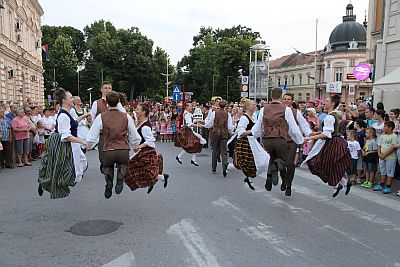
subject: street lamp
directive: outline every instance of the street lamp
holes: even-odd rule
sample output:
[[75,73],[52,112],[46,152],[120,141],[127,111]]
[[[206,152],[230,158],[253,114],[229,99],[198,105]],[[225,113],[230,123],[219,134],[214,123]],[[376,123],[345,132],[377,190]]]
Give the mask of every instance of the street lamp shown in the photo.
[[[268,63],[267,77],[269,82],[269,62],[270,52],[270,48],[268,45],[262,44],[255,44],[257,45],[253,45],[250,49],[250,60],[249,69],[251,65],[252,56],[252,52],[254,52],[255,56],[254,65],[254,99],[256,102],[257,98],[257,56],[258,52],[263,52],[261,53],[267,52],[267,61]],[[269,85],[268,83],[267,90],[267,100],[268,102],[269,94]],[[250,75],[250,70],[249,73]]]
[[87,91],[89,91],[90,97],[90,101],[89,99],[90,103],[89,101],[91,107],[92,105],[92,92],[93,88],[91,87],[92,88],[88,88]]
[[173,75],[171,74],[169,74],[169,59],[168,56],[166,61],[167,63],[166,75],[165,73],[160,73],[161,75],[166,76],[167,81],[166,84],[166,95],[168,99],[169,96],[169,84],[172,82],[169,82],[169,76]]

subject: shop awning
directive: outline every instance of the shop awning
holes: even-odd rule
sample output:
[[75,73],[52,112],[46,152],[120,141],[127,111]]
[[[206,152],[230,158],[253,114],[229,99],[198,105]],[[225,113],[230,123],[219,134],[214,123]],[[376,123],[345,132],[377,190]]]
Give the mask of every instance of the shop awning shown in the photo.
[[378,91],[400,91],[400,68],[398,68],[374,83],[373,86],[373,93],[377,92]]

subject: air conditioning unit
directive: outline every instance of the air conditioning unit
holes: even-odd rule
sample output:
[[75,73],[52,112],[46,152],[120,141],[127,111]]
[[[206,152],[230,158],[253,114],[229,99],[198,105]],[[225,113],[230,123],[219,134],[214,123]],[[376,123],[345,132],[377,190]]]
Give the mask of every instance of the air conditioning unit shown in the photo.
[[22,36],[23,35],[19,34],[17,36],[17,42],[22,42]]
[[0,9],[5,9],[5,3],[6,5],[5,1],[6,0],[0,0]]
[[15,78],[16,76],[16,70],[12,69],[9,71],[8,70],[9,78]]
[[31,80],[35,82],[36,80],[37,82],[37,76],[36,75],[32,75],[31,78]]
[[22,29],[22,23],[18,21],[16,24],[16,31],[21,31]]

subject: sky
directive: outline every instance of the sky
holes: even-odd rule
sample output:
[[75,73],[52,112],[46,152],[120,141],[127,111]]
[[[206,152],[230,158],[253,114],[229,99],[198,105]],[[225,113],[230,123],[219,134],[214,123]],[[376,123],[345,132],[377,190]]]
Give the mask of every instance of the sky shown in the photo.
[[[201,26],[217,28],[225,28],[240,25],[249,27],[256,31],[260,32],[262,38],[271,48],[272,58],[277,58],[294,52],[294,48],[302,52],[310,52],[315,50],[316,30],[316,19],[318,19],[318,49],[323,49],[328,42],[330,34],[337,24],[341,23],[349,0],[256,0],[250,1],[224,0],[88,0],[39,0],[45,13],[42,19],[43,24],[61,26],[65,25],[72,26],[81,30],[87,25],[97,20],[102,19],[110,21],[118,28],[138,27],[142,33],[154,41],[154,45],[163,48],[170,55],[171,63],[176,64],[189,51],[193,43],[193,36],[197,35]],[[357,20],[361,24],[364,20],[365,12],[368,8],[368,0],[351,0]]]

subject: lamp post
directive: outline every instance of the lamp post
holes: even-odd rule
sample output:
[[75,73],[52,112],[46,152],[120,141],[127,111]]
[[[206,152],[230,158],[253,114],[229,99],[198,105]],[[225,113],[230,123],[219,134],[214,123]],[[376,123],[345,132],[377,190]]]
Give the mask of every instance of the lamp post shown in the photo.
[[78,77],[77,84],[77,94],[79,98],[80,94],[80,71],[78,68],[77,75],[77,79]]
[[173,75],[171,74],[169,74],[169,59],[167,55],[166,64],[166,73],[161,73],[161,75],[166,76],[166,81],[167,79],[166,86],[166,95],[168,99],[169,96],[169,84],[170,84],[169,80],[169,76]]
[[[257,98],[257,63],[258,57],[257,59],[258,53],[258,52],[262,52],[264,56],[265,51],[267,54],[268,64],[267,77],[268,75],[267,79],[269,82],[269,62],[270,52],[270,48],[268,45],[262,44],[255,44],[257,45],[253,45],[250,49],[250,61],[249,68],[250,68],[252,59],[252,53],[253,51],[255,55],[254,64],[254,99],[256,102]],[[268,102],[269,90],[269,84],[268,82],[267,89],[267,100]],[[249,73],[250,73],[250,70],[249,69]],[[250,77],[251,80],[251,76],[249,75]]]
[[91,107],[92,105],[92,92],[93,88],[91,87],[92,88],[88,88],[87,91],[89,91],[90,97],[90,101],[89,99],[90,103],[89,101]]

